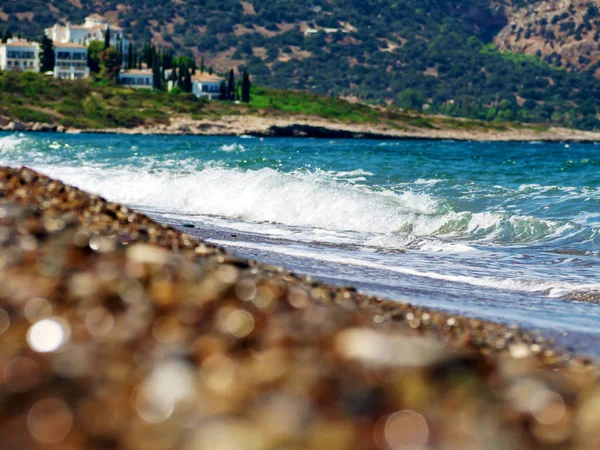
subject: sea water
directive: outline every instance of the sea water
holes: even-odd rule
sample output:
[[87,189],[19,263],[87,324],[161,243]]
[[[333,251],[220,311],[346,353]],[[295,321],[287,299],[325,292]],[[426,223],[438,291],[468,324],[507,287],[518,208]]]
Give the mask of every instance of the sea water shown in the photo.
[[225,247],[239,255],[281,265],[325,281],[357,286],[362,291],[467,315],[541,329],[578,350],[600,356],[600,307],[593,302],[600,302],[600,147],[592,144],[345,140],[168,136],[29,134],[0,134],[0,165],[25,165],[113,201],[121,202],[177,227],[194,224],[185,230]]

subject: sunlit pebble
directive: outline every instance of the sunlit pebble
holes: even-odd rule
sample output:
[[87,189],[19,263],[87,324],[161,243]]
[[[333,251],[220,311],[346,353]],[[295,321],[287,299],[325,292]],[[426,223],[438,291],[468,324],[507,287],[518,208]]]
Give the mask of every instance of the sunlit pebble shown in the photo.
[[110,252],[115,249],[116,245],[116,238],[104,236],[96,235],[89,240],[89,247],[93,250],[102,253],[106,253]]
[[43,319],[51,317],[53,313],[53,308],[50,302],[43,298],[38,297],[30,299],[26,303],[23,312],[25,317],[30,323],[34,323]]
[[[425,419],[422,415],[410,410],[404,410],[392,414],[386,418],[383,427],[383,436],[385,443],[390,450],[419,450],[424,448],[429,438],[429,428]],[[382,448],[381,438],[376,436],[376,440]]]
[[251,333],[254,328],[254,317],[247,311],[239,309],[230,313],[227,319],[226,324],[228,332],[235,337],[239,338],[243,338],[247,336]]
[[43,353],[57,351],[69,341],[70,337],[70,329],[67,323],[57,318],[50,318],[38,321],[30,327],[27,333],[27,341],[30,347],[35,351]]
[[110,311],[103,307],[99,306],[91,309],[86,315],[84,321],[87,330],[92,336],[98,338],[103,337],[109,334],[114,325],[114,318]]
[[453,317],[451,317],[447,319],[446,323],[448,327],[452,327],[456,326],[457,322],[457,320]]
[[120,269],[114,263],[110,262],[103,261],[98,264],[96,272],[99,279],[104,282],[110,283],[117,279],[120,275]]
[[419,319],[415,318],[413,318],[413,319],[409,321],[409,326],[414,329],[418,328],[420,326],[421,322]]
[[535,353],[539,353],[541,350],[541,346],[538,344],[532,344],[530,347],[531,352]]
[[524,343],[513,344],[509,349],[510,356],[516,359],[523,359],[528,357],[531,353],[530,349],[528,345]]
[[239,270],[234,267],[235,266],[229,265],[221,265],[215,271],[216,278],[224,284],[232,284],[236,282],[238,278],[239,274]]
[[303,429],[303,425],[310,416],[311,412],[310,405],[307,400],[300,396],[285,394],[276,394],[267,397],[262,401],[257,414],[259,421],[273,433],[290,436],[301,434]]
[[257,289],[255,283],[249,280],[242,280],[236,283],[235,289],[235,293],[238,298],[243,301],[251,301],[256,297]]
[[384,322],[385,319],[384,316],[379,315],[375,315],[373,318],[373,321],[378,324]]
[[565,412],[565,406],[563,398],[558,394],[548,390],[538,392],[532,396],[530,403],[530,409],[532,414],[537,421],[545,425],[552,425],[560,421]]
[[7,331],[10,326],[10,318],[8,314],[5,310],[0,308],[0,334],[2,334],[6,331]]
[[73,415],[69,407],[64,401],[54,398],[48,398],[38,401],[30,410],[27,417],[27,425],[29,432],[33,439],[42,444],[48,445],[53,444],[57,444],[64,440],[70,431],[73,425]]
[[83,248],[87,247],[89,244],[90,239],[90,235],[88,233],[81,231],[77,231],[73,237],[73,241],[76,246]]
[[229,391],[235,378],[235,365],[228,357],[218,354],[210,356],[203,361],[200,371],[200,374],[204,383],[215,392],[222,393]]
[[178,402],[184,400],[192,395],[194,391],[194,374],[192,368],[186,363],[179,361],[168,361],[159,364],[152,372],[145,383],[141,386],[137,393],[135,400],[135,408],[139,416],[145,421],[149,423],[157,423],[164,422],[173,414]]
[[36,250],[38,245],[37,241],[34,237],[29,235],[26,235],[19,238],[19,245],[22,250],[26,252],[32,252]]
[[49,232],[54,232],[62,230],[65,226],[65,222],[63,220],[57,219],[48,219],[44,220],[44,228]]
[[267,286],[259,286],[257,289],[256,295],[253,300],[256,307],[263,311],[268,312],[276,307],[275,298],[276,298],[276,294],[273,289]]
[[155,339],[159,342],[163,344],[170,344],[175,342],[179,340],[181,336],[181,328],[179,322],[176,318],[172,317],[162,317],[154,321],[152,328],[152,333]]
[[92,359],[93,357],[88,344],[75,344],[70,346],[68,351],[57,353],[52,362],[55,373],[64,377],[71,378],[84,376],[90,372],[92,368]]
[[218,419],[205,424],[200,428],[192,432],[190,439],[184,447],[184,450],[261,450],[268,447],[265,441],[265,434],[261,430],[247,422],[229,419]]
[[9,361],[5,367],[4,372],[4,381],[10,390],[17,392],[26,392],[31,390],[39,384],[41,377],[39,365],[35,361],[30,358],[22,357],[18,357]]
[[69,282],[69,288],[70,292],[73,296],[81,298],[91,296],[95,294],[98,289],[99,285],[99,280],[88,272],[84,273],[74,274],[71,278]]
[[287,297],[288,301],[292,306],[296,308],[301,309],[308,307],[310,301],[308,295],[304,290],[296,288],[292,288],[289,292]]

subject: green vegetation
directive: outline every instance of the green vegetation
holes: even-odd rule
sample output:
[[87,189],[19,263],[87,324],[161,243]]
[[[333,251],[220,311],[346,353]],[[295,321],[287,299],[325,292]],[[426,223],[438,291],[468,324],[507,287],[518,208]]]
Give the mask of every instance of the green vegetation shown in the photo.
[[236,102],[205,101],[178,89],[172,92],[140,90],[89,80],[66,81],[35,73],[0,72],[0,116],[25,122],[38,122],[85,129],[98,129],[118,127],[130,128],[138,126],[151,126],[168,123],[173,116],[186,116],[196,120],[205,118],[213,120],[223,116],[242,115],[321,118],[348,123],[370,123],[383,125],[397,129],[417,128],[426,129],[455,129],[481,131],[490,129],[500,131],[519,125],[502,123],[492,124],[479,121],[428,116],[405,112],[401,110],[364,105],[301,91],[283,91],[269,88],[251,87],[250,103]]
[[310,115],[326,118],[352,122],[360,122],[375,121],[379,117],[378,110],[364,105],[351,103],[346,101],[300,91],[283,91],[275,89],[257,87],[252,90],[250,105],[255,108],[274,111],[280,111],[299,114]]
[[208,113],[207,102],[188,94],[169,94],[162,92],[144,91],[94,83],[89,80],[65,81],[40,74],[32,73],[17,74],[12,72],[0,72],[0,95],[2,99],[0,106],[0,115],[23,121],[34,121],[81,128],[134,127],[138,125],[168,123],[170,115],[187,114],[197,117]]

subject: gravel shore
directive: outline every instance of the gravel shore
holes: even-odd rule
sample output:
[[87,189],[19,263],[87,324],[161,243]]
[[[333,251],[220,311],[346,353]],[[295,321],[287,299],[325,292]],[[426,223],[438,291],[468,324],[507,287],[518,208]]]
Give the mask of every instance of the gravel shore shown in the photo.
[[243,260],[131,210],[26,169],[0,168],[0,449],[258,449],[596,449],[600,447],[600,382],[597,364],[555,348],[550,341],[515,328],[457,316],[359,294],[350,288],[327,286],[279,268]]
[[[600,132],[555,127],[539,130],[524,125],[519,127],[507,126],[503,131],[480,122],[477,127],[460,127],[462,119],[453,119],[454,126],[442,123],[432,127],[419,127],[408,124],[396,125],[381,123],[354,123],[303,115],[278,117],[246,114],[195,120],[187,116],[172,116],[168,124],[151,124],[130,128],[83,129],[66,128],[62,126],[30,122],[24,123],[10,121],[4,126],[0,125],[0,131],[16,131],[84,133],[103,133],[133,135],[193,135],[216,136],[240,136],[249,135],[259,137],[307,137],[333,139],[347,138],[390,140],[445,140],[499,142],[571,142],[592,143],[600,141]],[[441,116],[429,116],[430,119],[448,119]]]

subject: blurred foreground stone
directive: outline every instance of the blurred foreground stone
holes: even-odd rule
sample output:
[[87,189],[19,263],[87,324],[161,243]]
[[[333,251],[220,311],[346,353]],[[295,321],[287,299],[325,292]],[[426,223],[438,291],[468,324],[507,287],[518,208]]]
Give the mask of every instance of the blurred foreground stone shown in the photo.
[[325,286],[277,268],[243,260],[151,220],[141,214],[33,172],[0,168],[0,449],[256,450],[265,449],[442,449],[600,449],[600,388],[596,365],[553,348],[550,343],[515,328],[455,316],[358,294],[351,289]]

